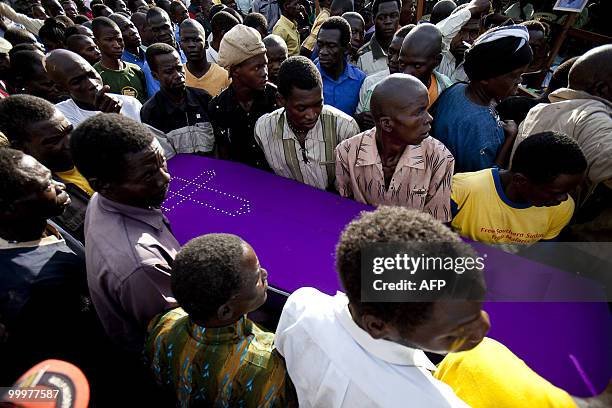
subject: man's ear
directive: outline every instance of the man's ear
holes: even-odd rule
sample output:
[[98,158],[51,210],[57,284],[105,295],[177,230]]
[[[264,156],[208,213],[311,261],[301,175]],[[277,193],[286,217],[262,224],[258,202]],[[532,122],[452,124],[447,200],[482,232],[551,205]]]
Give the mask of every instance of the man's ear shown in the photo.
[[286,106],[286,101],[284,97],[279,93],[277,93],[276,96],[277,104],[281,107],[285,108]]
[[232,307],[227,303],[225,303],[219,307],[217,311],[217,319],[220,321],[225,321],[229,320],[233,317],[234,311]]
[[370,314],[365,314],[361,316],[361,326],[364,330],[368,332],[372,338],[377,339],[386,338],[389,333],[389,329],[388,324],[379,318]]
[[391,118],[387,116],[382,116],[376,122],[376,126],[380,128],[382,130],[387,133],[391,133],[393,130],[393,122]]

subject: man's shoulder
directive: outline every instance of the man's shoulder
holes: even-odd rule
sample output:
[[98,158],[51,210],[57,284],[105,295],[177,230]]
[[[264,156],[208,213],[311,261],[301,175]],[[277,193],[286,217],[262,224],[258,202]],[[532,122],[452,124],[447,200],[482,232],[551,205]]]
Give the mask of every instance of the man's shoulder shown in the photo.
[[289,296],[282,312],[281,320],[284,325],[290,325],[299,320],[305,322],[310,319],[316,320],[318,315],[322,319],[331,314],[334,314],[335,298],[319,291],[311,287],[304,287],[299,289]]
[[142,69],[136,64],[129,62],[124,61],[124,63],[126,66],[126,70],[131,70],[135,72],[135,73],[139,73],[142,72]]
[[262,132],[262,130],[268,127],[271,127],[274,133],[275,126],[284,112],[284,108],[280,108],[268,113],[264,113],[256,122],[255,127],[256,132],[260,138],[265,138],[273,135],[268,132]]
[[344,112],[333,106],[324,104],[321,114],[323,116],[331,116],[335,118],[337,122],[353,122],[354,120],[352,117]]
[[477,188],[478,190],[489,189],[489,185],[487,181],[491,180],[492,174],[493,169],[487,168],[489,169],[485,169],[473,172],[456,173],[453,177],[452,182],[453,188],[461,188],[470,189]]
[[443,143],[431,136],[424,139],[421,143],[422,147],[424,148],[427,154],[432,154],[440,156],[438,157],[443,157],[454,160],[452,154],[446,147]]
[[371,44],[371,40],[370,40],[360,48],[357,52],[357,56],[360,58],[362,55],[372,51]]
[[139,107],[143,105],[134,97],[129,95],[113,94],[111,94],[123,101],[125,107],[126,103],[128,105],[137,106]]

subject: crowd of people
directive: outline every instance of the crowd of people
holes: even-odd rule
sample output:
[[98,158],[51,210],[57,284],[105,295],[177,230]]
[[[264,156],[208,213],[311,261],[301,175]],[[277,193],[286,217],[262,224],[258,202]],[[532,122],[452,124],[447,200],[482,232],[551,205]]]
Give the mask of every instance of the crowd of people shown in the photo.
[[[595,399],[574,397],[537,375],[505,346],[486,336],[491,321],[482,307],[486,292],[482,270],[446,276],[450,283],[431,302],[362,302],[361,261],[364,246],[381,243],[446,243],[444,256],[457,257],[475,253],[465,239],[499,246],[507,251],[544,241],[611,241],[612,230],[612,44],[594,48],[559,65],[538,98],[521,92],[524,74],[545,65],[541,22],[507,20],[486,30],[483,23],[492,12],[490,0],[438,1],[427,21],[411,21],[410,1],[307,0],[155,0],[18,0],[0,3],[0,293],[0,384],[12,384],[29,368],[46,359],[61,359],[80,367],[89,382],[88,398],[71,398],[92,406],[355,407],[492,407],[595,407],[612,405],[612,387]],[[230,233],[205,234],[180,246],[162,209],[171,178],[166,161],[184,153],[236,162],[379,208],[355,218],[342,232],[336,250],[336,268],[345,291],[332,297],[313,288],[301,288],[289,296],[274,332],[246,317],[266,302],[268,273],[251,244]],[[31,385],[45,370],[38,365],[17,383]],[[79,369],[51,362],[58,371]],[[436,367],[429,358],[435,355],[445,356]]]

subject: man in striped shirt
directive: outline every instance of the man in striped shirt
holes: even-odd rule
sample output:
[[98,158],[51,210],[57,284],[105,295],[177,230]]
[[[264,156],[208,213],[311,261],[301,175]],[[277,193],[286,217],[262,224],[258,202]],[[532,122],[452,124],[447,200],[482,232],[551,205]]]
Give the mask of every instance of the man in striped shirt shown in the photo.
[[269,165],[277,175],[292,179],[320,189],[335,190],[335,149],[339,142],[359,133],[359,127],[353,118],[335,108],[323,104],[322,79],[315,65],[306,57],[291,57],[282,64],[279,73],[278,83],[279,101],[282,108],[262,116],[255,125],[255,139],[263,151]]

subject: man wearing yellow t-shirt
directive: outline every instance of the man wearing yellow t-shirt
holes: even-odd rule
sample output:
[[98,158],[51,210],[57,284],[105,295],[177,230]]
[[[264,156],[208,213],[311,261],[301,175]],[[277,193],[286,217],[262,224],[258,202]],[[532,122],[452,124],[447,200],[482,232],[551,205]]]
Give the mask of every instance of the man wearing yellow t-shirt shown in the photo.
[[609,407],[612,400],[612,382],[600,396],[592,398],[580,398],[572,396],[562,389],[555,386],[532,370],[529,366],[502,344],[490,338],[484,338],[482,342],[471,350],[455,353],[449,353],[438,366],[434,377],[451,386],[456,395],[473,408],[510,408],[525,407],[548,408]]
[[574,190],[583,180],[587,166],[586,160],[578,145],[571,138],[556,132],[546,132],[532,135],[528,145],[521,144],[517,149],[510,171],[491,168],[469,173],[459,173],[453,177],[451,191],[451,208],[453,215],[452,226],[460,235],[480,242],[491,243],[530,244],[538,241],[555,239],[571,219],[574,209],[574,202],[568,193]]
[[180,46],[188,61],[184,64],[186,85],[190,87],[202,89],[209,93],[212,97],[216,96],[229,86],[230,82],[227,71],[215,63],[207,61],[206,54],[206,35],[204,29],[200,23],[192,19],[187,19],[182,22],[180,26]]
[[88,182],[79,172],[74,165],[69,148],[69,135],[73,128],[61,112],[52,104],[41,98],[25,94],[12,96],[0,101],[0,131],[6,135],[10,142],[12,147],[32,156],[52,171],[54,178],[66,184],[66,190],[70,196],[71,203],[64,213],[52,219],[68,233],[78,240],[84,242],[83,224],[88,201],[93,192]]

